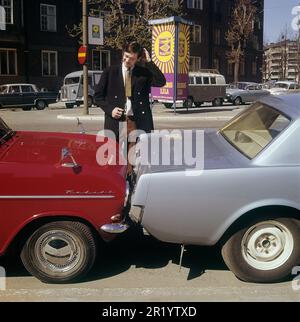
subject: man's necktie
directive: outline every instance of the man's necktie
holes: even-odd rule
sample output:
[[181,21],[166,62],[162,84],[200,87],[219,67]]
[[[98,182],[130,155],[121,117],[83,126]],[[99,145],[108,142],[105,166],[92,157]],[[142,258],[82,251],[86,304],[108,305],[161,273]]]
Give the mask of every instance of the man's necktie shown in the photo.
[[129,68],[127,71],[126,69],[125,80],[125,93],[127,98],[132,96],[131,79],[131,71]]

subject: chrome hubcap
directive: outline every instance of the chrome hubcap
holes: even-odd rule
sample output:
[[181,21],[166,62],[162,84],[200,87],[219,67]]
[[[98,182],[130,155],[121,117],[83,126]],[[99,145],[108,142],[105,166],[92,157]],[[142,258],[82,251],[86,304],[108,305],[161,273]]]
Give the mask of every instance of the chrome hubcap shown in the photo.
[[46,269],[56,273],[69,273],[74,270],[82,260],[82,254],[83,246],[79,240],[71,233],[66,231],[60,230],[54,230],[48,232],[44,234],[37,240],[36,244],[35,251],[37,258],[39,264]]
[[242,241],[242,254],[247,263],[254,268],[261,270],[273,270],[283,265],[291,256],[294,246],[293,236],[286,226],[276,221],[265,222],[259,223],[252,227],[246,232]]

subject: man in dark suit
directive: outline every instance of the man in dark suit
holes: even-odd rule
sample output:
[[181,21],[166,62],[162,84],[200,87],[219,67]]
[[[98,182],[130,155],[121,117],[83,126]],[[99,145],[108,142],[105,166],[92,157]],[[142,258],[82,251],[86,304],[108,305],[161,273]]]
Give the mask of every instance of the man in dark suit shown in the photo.
[[[121,124],[125,122],[127,127],[127,137],[133,130],[141,130],[149,134],[154,128],[152,112],[150,107],[149,96],[152,87],[162,87],[166,84],[166,80],[164,76],[157,66],[152,62],[149,53],[136,42],[131,42],[124,47],[123,54],[122,64],[110,67],[103,72],[100,82],[95,91],[95,103],[103,109],[105,113],[105,130],[111,130],[115,135],[118,142],[121,134],[120,132]],[[129,165],[128,173],[130,174],[132,167]],[[130,150],[133,144],[130,144],[128,150]]]

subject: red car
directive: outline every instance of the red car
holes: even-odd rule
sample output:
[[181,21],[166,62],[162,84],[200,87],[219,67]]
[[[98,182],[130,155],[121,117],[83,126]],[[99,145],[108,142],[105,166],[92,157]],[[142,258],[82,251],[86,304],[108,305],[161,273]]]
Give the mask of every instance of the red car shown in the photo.
[[[0,256],[6,254],[11,247],[19,246],[23,264],[30,273],[44,282],[53,283],[64,283],[73,281],[87,273],[94,263],[99,243],[99,239],[107,241],[113,239],[116,234],[110,234],[122,232],[128,228],[123,222],[123,210],[129,193],[126,182],[126,166],[120,165],[99,166],[96,159],[96,155],[99,148],[103,143],[97,143],[96,136],[80,134],[26,132],[14,132],[0,119]],[[106,138],[106,143],[116,144]]]

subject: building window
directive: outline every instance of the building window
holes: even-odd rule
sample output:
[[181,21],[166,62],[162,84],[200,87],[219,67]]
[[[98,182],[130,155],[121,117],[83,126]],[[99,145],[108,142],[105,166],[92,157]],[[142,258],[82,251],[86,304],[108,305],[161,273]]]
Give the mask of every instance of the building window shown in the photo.
[[57,31],[56,20],[56,6],[52,5],[45,4],[41,4],[40,9],[41,29],[41,31],[46,31],[55,32]]
[[191,32],[191,42],[194,43],[201,43],[202,41],[202,29],[201,25],[194,25],[193,27],[192,25]]
[[13,14],[13,0],[0,0],[0,7],[2,7],[5,11],[5,20],[6,24],[12,24],[14,23]]
[[190,59],[190,71],[192,72],[196,72],[201,70],[201,57],[191,56]]
[[58,71],[57,52],[55,51],[42,51],[42,75],[45,76],[56,76],[58,75]]
[[130,26],[132,27],[134,25],[135,21],[135,17],[134,15],[124,14],[124,21],[126,26]]
[[218,70],[219,72],[220,68],[220,62],[219,58],[214,58],[213,61],[213,68]]
[[187,3],[187,8],[190,9],[194,9],[203,10],[203,0],[188,0]]
[[215,13],[220,14],[222,11],[221,5],[221,1],[219,0],[214,0],[214,11]]
[[107,17],[109,15],[109,11],[99,11],[99,18],[102,18],[103,19],[104,27],[104,32],[108,32],[109,30],[109,25]]
[[221,30],[219,29],[215,29],[214,35],[214,39],[215,45],[220,45],[221,43]]
[[253,61],[252,64],[252,74],[253,76],[257,75],[257,65],[256,61]]
[[93,50],[93,59],[92,63],[93,67],[93,70],[100,70],[102,71],[110,66],[110,51],[104,50]]
[[3,76],[16,76],[17,74],[17,51],[14,49],[0,49],[0,75]]
[[262,24],[259,18],[258,17],[256,21],[257,27],[257,29],[260,30],[262,29]]
[[229,62],[228,63],[228,68],[227,72],[229,76],[233,76],[234,64]]
[[259,44],[259,40],[257,35],[253,35],[252,38],[253,48],[257,50],[259,50],[259,46],[260,48]]

